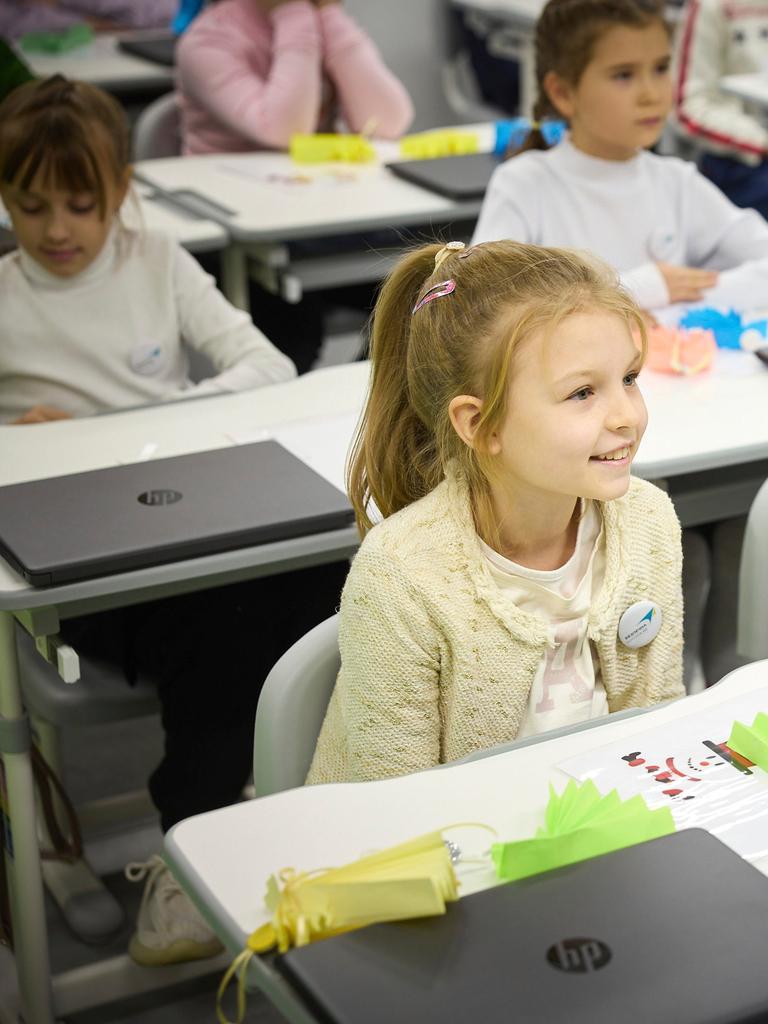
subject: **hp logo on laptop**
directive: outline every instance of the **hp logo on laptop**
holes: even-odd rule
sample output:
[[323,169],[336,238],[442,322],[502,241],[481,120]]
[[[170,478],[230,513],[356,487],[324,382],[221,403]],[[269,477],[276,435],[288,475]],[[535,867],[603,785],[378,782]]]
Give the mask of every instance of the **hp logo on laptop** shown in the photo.
[[579,937],[575,938],[564,939],[547,949],[546,958],[551,966],[568,973],[586,973],[601,969],[607,965],[611,959],[612,955],[610,948],[604,943],[596,939]]
[[143,492],[139,495],[137,500],[141,503],[148,506],[165,506],[173,504],[181,500],[183,496],[181,492],[169,489],[154,489]]

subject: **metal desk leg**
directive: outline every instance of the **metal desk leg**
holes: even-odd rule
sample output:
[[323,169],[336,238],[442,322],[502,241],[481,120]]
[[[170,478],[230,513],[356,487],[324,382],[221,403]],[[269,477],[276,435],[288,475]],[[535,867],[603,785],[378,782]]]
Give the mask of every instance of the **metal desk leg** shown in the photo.
[[5,856],[9,874],[17,974],[25,1024],[53,1024],[53,1012],[49,956],[44,911],[43,885],[36,826],[34,789],[30,757],[30,732],[21,699],[15,641],[14,620],[10,612],[0,610],[0,750],[4,767],[11,852]]
[[243,247],[236,243],[232,243],[222,253],[221,258],[222,280],[222,291],[233,305],[250,313],[249,280],[246,254]]

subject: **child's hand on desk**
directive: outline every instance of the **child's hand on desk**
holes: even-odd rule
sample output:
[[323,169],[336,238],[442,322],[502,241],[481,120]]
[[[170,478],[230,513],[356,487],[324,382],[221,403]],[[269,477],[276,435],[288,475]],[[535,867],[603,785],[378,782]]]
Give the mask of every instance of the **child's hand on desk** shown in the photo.
[[681,302],[689,302],[701,300],[705,291],[715,285],[719,274],[715,271],[657,262],[657,266],[664,278],[669,295],[670,304]]
[[51,406],[43,405],[36,405],[30,409],[17,419],[12,421],[11,425],[17,425],[41,423],[50,421],[67,419],[72,418],[70,414]]

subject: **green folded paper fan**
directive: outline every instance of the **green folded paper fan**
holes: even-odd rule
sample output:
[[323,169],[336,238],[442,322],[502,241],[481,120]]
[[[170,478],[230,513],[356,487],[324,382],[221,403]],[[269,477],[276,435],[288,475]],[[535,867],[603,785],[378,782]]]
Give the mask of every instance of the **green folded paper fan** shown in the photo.
[[57,54],[64,53],[88,44],[93,40],[94,34],[90,26],[85,23],[79,23],[61,31],[47,31],[27,33],[20,38],[20,45],[23,51]]
[[545,823],[532,839],[494,844],[491,851],[498,877],[507,881],[517,880],[669,834],[676,830],[670,808],[650,810],[640,794],[623,802],[615,790],[602,797],[592,781],[579,785],[571,780],[559,796],[550,785],[550,797],[545,814]]
[[733,724],[730,736],[727,743],[729,749],[746,758],[762,769],[768,771],[768,715],[760,711],[756,716],[751,727],[737,721]]

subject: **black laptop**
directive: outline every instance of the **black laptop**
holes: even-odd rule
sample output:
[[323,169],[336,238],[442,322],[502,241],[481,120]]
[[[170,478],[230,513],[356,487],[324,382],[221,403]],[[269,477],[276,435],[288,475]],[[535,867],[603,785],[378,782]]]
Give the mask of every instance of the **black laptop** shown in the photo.
[[170,32],[164,35],[153,36],[148,38],[122,39],[118,41],[118,49],[130,55],[135,56],[160,65],[171,67],[175,65],[175,52],[177,37],[174,33]]
[[768,1020],[768,879],[711,835],[696,828],[474,895],[449,905],[445,916],[404,923],[379,925],[315,943],[276,958],[276,964],[303,997],[318,1020],[338,1024],[654,1024],[738,1024]]
[[0,554],[33,585],[42,586],[75,581],[345,527],[353,522],[353,512],[346,496],[278,443],[267,441],[0,487]]
[[483,198],[493,172],[500,162],[498,157],[490,153],[476,153],[432,159],[418,160],[391,163],[387,166],[398,177],[455,201],[467,201]]

